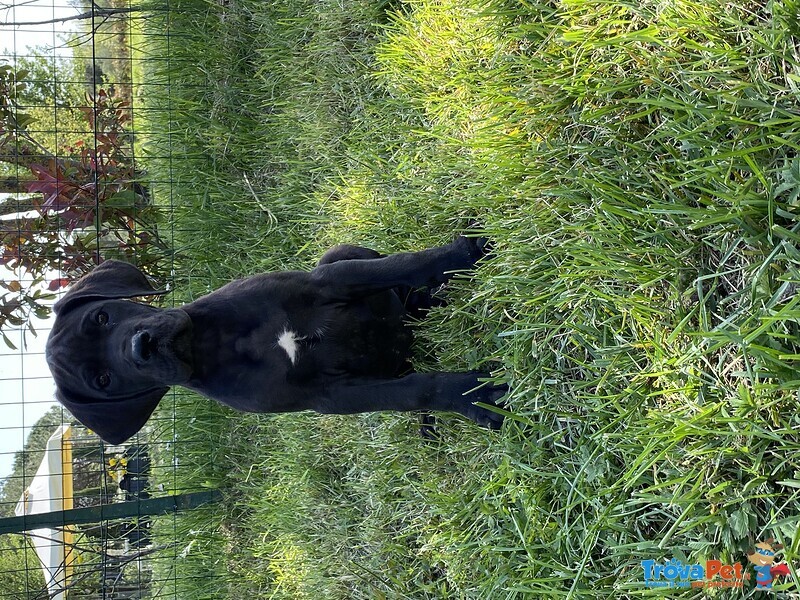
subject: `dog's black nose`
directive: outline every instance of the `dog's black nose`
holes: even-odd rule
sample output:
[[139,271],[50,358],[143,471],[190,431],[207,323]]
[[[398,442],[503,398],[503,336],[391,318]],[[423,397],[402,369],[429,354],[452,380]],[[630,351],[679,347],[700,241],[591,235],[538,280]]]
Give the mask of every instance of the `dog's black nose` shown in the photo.
[[139,331],[134,334],[131,343],[132,358],[138,363],[147,362],[152,355],[155,344],[149,333],[146,331]]

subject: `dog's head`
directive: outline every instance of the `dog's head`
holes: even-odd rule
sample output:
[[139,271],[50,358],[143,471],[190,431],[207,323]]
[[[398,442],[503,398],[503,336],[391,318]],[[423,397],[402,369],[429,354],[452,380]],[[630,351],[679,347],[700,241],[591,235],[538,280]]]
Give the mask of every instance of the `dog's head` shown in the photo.
[[131,437],[142,427],[170,386],[188,381],[193,369],[192,348],[192,322],[182,309],[162,309],[130,301],[131,298],[159,294],[138,269],[124,262],[109,260],[75,283],[54,308],[56,318],[46,346],[46,357],[56,383],[56,396],[78,420],[109,443],[120,443]]

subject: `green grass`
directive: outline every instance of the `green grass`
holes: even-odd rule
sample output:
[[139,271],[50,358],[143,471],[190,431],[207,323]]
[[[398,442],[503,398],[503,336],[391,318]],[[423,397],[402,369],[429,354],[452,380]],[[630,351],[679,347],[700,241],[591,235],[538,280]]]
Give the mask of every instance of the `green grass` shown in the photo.
[[[180,519],[181,541],[198,540],[183,557],[168,561],[175,573],[194,574],[181,598],[545,598],[642,597],[662,594],[644,587],[640,560],[743,562],[748,545],[771,535],[786,545],[785,558],[795,562],[800,545],[800,445],[796,431],[800,250],[800,109],[800,25],[797,2],[537,2],[432,0],[385,4],[363,0],[212,3],[182,0],[148,23],[152,51],[170,58],[150,70],[145,92],[155,133],[145,138],[158,201],[168,208],[177,253],[175,302],[192,299],[233,278],[273,268],[307,268],[327,245],[350,241],[390,252],[442,244],[477,219],[496,242],[496,257],[450,288],[450,303],[419,324],[416,365],[423,370],[487,369],[512,388],[508,406],[516,416],[496,435],[454,417],[441,417],[441,442],[422,441],[409,415],[325,416],[243,416],[186,395],[177,396],[179,441],[171,449],[181,460],[171,489],[203,485],[223,488],[227,505]],[[740,597],[740,592],[692,590],[669,595]]]

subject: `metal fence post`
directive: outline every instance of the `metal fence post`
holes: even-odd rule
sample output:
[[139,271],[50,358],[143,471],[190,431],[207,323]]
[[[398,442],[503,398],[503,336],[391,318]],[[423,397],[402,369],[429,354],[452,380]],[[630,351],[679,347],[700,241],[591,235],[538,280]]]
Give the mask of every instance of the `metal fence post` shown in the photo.
[[221,492],[217,490],[205,491],[109,504],[91,507],[49,512],[4,518],[0,519],[0,534],[11,533],[20,533],[24,531],[43,528],[57,528],[70,525],[93,523],[109,520],[175,513],[181,510],[192,509],[204,504],[217,501],[221,498]]

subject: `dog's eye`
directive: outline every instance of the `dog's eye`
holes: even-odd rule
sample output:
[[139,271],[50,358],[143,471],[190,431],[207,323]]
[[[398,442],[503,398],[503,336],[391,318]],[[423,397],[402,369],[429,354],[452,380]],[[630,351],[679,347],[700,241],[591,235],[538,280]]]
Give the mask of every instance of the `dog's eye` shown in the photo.
[[111,376],[107,373],[103,373],[98,376],[96,381],[98,386],[101,390],[109,386],[111,382]]
[[109,318],[107,313],[103,311],[101,311],[96,314],[95,318],[96,322],[100,325],[105,325],[109,322]]

